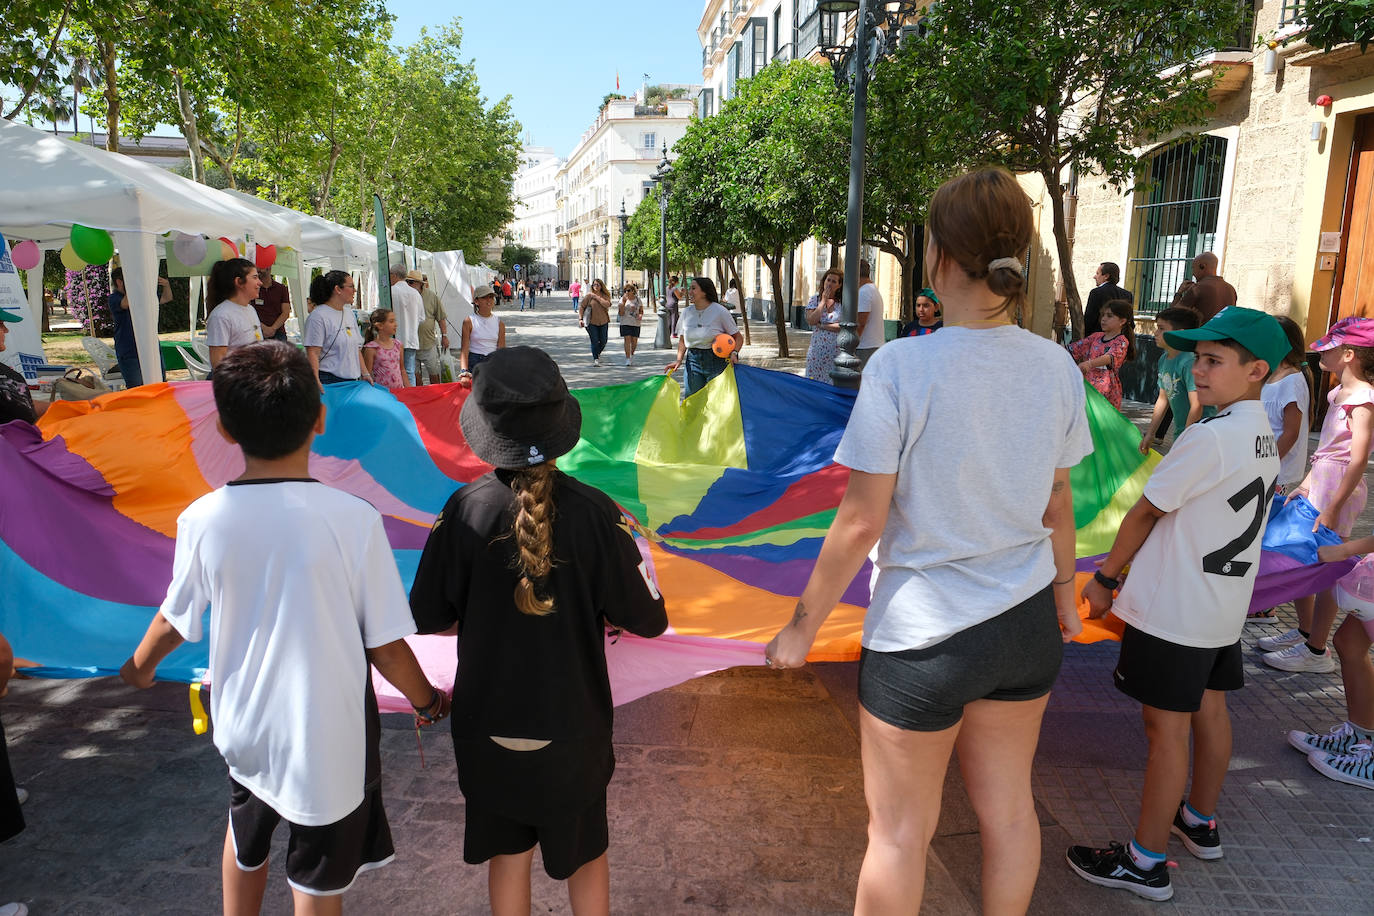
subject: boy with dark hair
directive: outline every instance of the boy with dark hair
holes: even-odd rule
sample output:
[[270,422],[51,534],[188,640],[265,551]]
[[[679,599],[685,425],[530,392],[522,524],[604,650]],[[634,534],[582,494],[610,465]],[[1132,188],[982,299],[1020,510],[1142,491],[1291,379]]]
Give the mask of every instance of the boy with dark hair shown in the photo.
[[222,865],[224,912],[259,912],[265,890],[272,833],[283,818],[290,830],[286,869],[297,913],[341,913],[342,895],[359,873],[388,863],[395,855],[380,793],[379,718],[368,661],[409,699],[423,725],[445,717],[449,700],[427,680],[403,638],[416,630],[379,513],[366,502],[308,478],[308,463],[312,439],[325,428],[319,388],[305,355],[290,345],[272,341],[237,348],[222,359],[212,381],[222,436],[241,447],[246,465],[243,475],[192,503],[179,518],[173,574],[166,598],[138,648],[121,669],[121,677],[135,687],[151,687],[157,664],[184,641],[202,638],[204,609],[210,607],[211,708],[215,743],[229,767],[231,799]]
[[[1240,637],[1258,569],[1262,536],[1279,468],[1277,445],[1260,399],[1263,383],[1291,347],[1275,318],[1255,310],[1231,306],[1200,328],[1165,332],[1168,346],[1195,352],[1194,378],[1200,402],[1218,408],[1217,415],[1186,428],[1156,469],[1137,504],[1127,513],[1111,550],[1082,592],[1095,618],[1110,610],[1126,624],[1114,680],[1118,689],[1141,702],[1149,752],[1139,821],[1132,842],[1099,849],[1073,845],[1066,855],[1073,871],[1094,884],[1128,890],[1155,901],[1173,896],[1164,852],[1171,832],[1199,859],[1221,858],[1222,849],[1214,815],[1231,754],[1231,726],[1224,692],[1243,687]],[[1183,797],[1188,782],[1190,733],[1193,741],[1191,792]],[[1133,570],[1124,587],[1119,581],[1128,562]]]
[[1163,445],[1172,420],[1175,441],[1186,427],[1196,422],[1202,417],[1203,409],[1196,392],[1192,371],[1195,355],[1190,351],[1180,351],[1170,346],[1166,338],[1168,332],[1196,329],[1200,323],[1196,311],[1180,308],[1166,308],[1155,316],[1157,334],[1164,351],[1156,366],[1159,393],[1150,421],[1139,447],[1141,454],[1147,454],[1152,445],[1157,448]]

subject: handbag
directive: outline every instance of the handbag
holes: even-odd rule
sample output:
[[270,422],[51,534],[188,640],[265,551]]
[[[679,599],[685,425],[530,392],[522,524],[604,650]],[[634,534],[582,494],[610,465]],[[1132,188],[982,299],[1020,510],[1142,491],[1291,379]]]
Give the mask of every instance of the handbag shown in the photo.
[[50,401],[65,400],[88,400],[110,392],[110,388],[106,385],[88,369],[72,368],[66,371],[63,376],[55,381],[51,390]]

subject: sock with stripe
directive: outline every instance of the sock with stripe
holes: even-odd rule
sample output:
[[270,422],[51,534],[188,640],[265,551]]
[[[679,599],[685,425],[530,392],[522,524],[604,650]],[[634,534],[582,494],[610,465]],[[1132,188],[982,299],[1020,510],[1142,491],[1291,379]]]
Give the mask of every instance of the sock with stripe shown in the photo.
[[1143,871],[1150,871],[1157,867],[1165,861],[1165,855],[1147,850],[1133,839],[1128,846],[1128,852],[1134,864]]
[[1209,815],[1205,815],[1200,813],[1188,803],[1186,801],[1181,810],[1181,816],[1184,823],[1189,827],[1195,828],[1209,823],[1213,818]]

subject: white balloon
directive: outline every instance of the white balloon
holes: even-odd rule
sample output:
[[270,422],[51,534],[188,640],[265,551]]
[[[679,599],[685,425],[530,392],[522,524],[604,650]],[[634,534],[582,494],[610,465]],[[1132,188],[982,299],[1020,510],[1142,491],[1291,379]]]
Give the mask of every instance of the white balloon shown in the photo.
[[173,242],[173,252],[177,260],[186,265],[198,265],[205,258],[207,250],[207,241],[204,236],[197,234],[178,233]]

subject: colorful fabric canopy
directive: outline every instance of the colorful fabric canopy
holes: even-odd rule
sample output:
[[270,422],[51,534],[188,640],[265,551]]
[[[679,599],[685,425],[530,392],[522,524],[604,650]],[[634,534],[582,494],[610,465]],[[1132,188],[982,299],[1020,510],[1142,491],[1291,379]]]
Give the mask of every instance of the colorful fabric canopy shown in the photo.
[[[644,554],[668,602],[670,631],[655,641],[622,636],[607,647],[617,703],[729,665],[762,663],[762,646],[791,615],[847,483],[848,471],[831,460],[853,403],[853,393],[777,372],[741,367],[726,372],[700,394],[680,403],[677,382],[665,377],[575,391],[583,412],[582,440],[558,465],[572,475],[607,492],[635,522]],[[208,382],[150,385],[87,402],[59,402],[35,428],[19,422],[0,427],[0,581],[6,583],[0,625],[19,657],[36,662],[35,674],[70,677],[113,674],[136,645],[170,581],[176,517],[192,500],[242,473],[243,459],[218,433]],[[383,515],[402,579],[409,584],[433,518],[453,491],[489,469],[468,450],[456,421],[468,389],[450,385],[406,389],[395,394],[361,383],[328,386],[327,432],[314,442],[310,473],[324,482],[369,500]],[[1121,519],[1140,493],[1159,456],[1141,457],[1134,426],[1089,388],[1087,407],[1096,451],[1072,472],[1081,570],[1109,547]],[[1302,539],[1300,523],[1281,526],[1287,540],[1265,556],[1257,599],[1271,603],[1324,587],[1350,565],[1309,566],[1315,547]],[[872,568],[866,563],[819,634],[811,660],[855,660]],[[451,686],[456,651],[451,637],[415,637],[411,642],[434,681]],[[193,681],[205,675],[207,645],[182,645],[158,670],[162,679]],[[408,710],[404,700],[379,681],[382,708]],[[1094,623],[1083,640],[1113,638],[1111,628]]]

